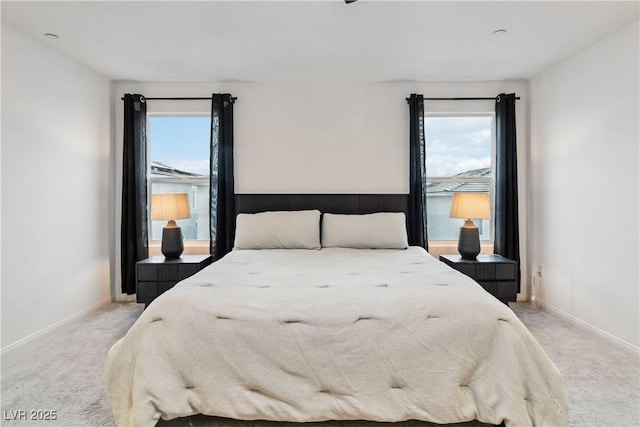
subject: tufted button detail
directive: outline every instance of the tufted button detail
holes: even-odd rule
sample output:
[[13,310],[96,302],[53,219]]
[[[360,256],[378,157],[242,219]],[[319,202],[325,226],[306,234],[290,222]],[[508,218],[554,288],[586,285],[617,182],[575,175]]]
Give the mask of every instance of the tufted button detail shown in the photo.
[[508,322],[508,320],[504,318],[499,318],[496,320],[500,321],[509,323]]
[[379,287],[386,287],[390,286],[386,283],[379,283],[381,284],[377,284],[374,286]]
[[438,316],[434,315],[430,314],[429,314],[425,317],[428,319],[436,319],[440,317]]
[[164,320],[160,317],[156,317],[152,318],[151,322],[153,322],[151,323],[161,321]]
[[257,288],[264,288],[262,289],[266,288],[270,288],[272,286],[268,285],[258,285]]
[[404,382],[399,380],[396,378],[397,379],[392,379],[391,386],[390,384],[390,389],[396,390],[400,390],[404,388],[405,386]]
[[199,285],[202,287],[210,287],[213,285],[210,283],[203,283]]
[[301,320],[297,319],[285,319],[287,320],[283,320],[282,323],[289,324],[295,324],[297,323],[301,324],[305,323]]
[[230,317],[222,315],[216,315],[216,318],[220,320],[230,320]]
[[327,288],[330,286],[327,284],[322,284],[317,286],[319,288]]
[[448,286],[448,284],[446,283],[437,283],[436,286]]
[[355,323],[364,320],[370,320],[375,319],[371,316],[368,316],[364,315],[363,316],[359,316],[354,322]]

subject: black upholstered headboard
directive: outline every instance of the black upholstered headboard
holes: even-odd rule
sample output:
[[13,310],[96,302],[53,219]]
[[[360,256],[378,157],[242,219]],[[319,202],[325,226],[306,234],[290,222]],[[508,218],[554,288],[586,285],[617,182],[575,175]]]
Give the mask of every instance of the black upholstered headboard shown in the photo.
[[403,194],[235,194],[236,213],[254,213],[266,211],[299,210],[316,209],[323,213],[346,214],[363,214],[379,212],[403,212],[407,215],[408,205],[408,194]]

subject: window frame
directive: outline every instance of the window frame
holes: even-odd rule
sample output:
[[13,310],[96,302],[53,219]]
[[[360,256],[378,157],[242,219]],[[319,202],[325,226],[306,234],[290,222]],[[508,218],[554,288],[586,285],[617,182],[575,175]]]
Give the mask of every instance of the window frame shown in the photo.
[[[151,138],[150,119],[160,117],[172,118],[177,117],[191,118],[192,117],[202,117],[209,118],[211,113],[205,112],[147,112],[146,123],[146,145],[147,169],[146,173],[147,179],[147,207],[148,205],[147,214],[148,241],[149,247],[161,247],[162,239],[153,239],[153,221],[151,218],[151,202],[153,185],[156,184],[166,183],[173,184],[177,183],[191,185],[201,185],[205,183],[210,187],[211,184],[215,185],[217,181],[217,176],[212,177],[206,176],[200,178],[192,177],[182,177],[178,178],[162,177],[151,177],[151,145],[152,143]],[[210,243],[210,239],[203,240],[193,239],[184,239],[185,248],[190,247],[209,247]],[[192,210],[196,201],[191,199],[192,194],[189,192],[190,202],[190,207]]]
[[[427,127],[426,119],[433,117],[491,117],[491,175],[487,177],[431,177],[425,176],[425,190],[429,183],[435,184],[442,183],[488,183],[491,215],[489,222],[489,239],[484,239],[480,236],[481,245],[494,245],[495,235],[494,217],[495,213],[495,176],[496,154],[496,118],[495,111],[455,112],[424,112],[425,149],[425,168],[428,155],[426,131]],[[454,242],[459,241],[457,237],[454,239],[441,239],[435,240],[429,239],[429,244],[440,245],[449,245]],[[428,192],[425,191],[425,200],[428,205]]]

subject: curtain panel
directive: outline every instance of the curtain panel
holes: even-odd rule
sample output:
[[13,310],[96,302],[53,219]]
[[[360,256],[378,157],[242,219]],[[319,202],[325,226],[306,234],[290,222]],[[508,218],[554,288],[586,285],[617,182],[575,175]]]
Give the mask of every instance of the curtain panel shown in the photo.
[[520,269],[518,195],[516,136],[516,121],[515,110],[516,98],[515,94],[506,94],[502,93],[496,99],[495,107],[496,117],[496,179],[495,202],[495,232],[494,253],[518,261],[517,284],[517,291],[520,292],[521,275]]
[[234,161],[233,108],[234,98],[229,94],[212,94],[211,121],[211,136],[210,187],[211,191],[210,200],[210,253],[214,255],[214,261],[219,259],[233,249],[235,229]]
[[410,146],[409,197],[407,226],[409,245],[423,247],[428,250],[427,222],[426,205],[426,185],[425,180],[426,176],[425,155],[424,109],[423,95],[417,94],[412,94],[408,100],[410,113]]
[[122,190],[121,235],[121,285],[123,293],[132,294],[136,293],[135,266],[136,262],[148,257],[147,200],[147,167],[146,144],[146,102],[144,96],[137,94],[125,94],[124,101],[123,161]]

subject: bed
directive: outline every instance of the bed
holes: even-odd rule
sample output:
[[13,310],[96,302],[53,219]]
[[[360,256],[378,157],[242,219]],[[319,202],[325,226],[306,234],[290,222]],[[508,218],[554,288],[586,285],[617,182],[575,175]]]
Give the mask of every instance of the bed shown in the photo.
[[414,419],[444,424],[476,420],[486,423],[513,426],[538,425],[567,425],[567,405],[560,374],[541,348],[509,308],[484,291],[477,283],[434,259],[423,248],[389,249],[324,248],[320,249],[237,249],[156,299],[126,334],[109,352],[107,360],[107,395],[119,426],[154,426],[159,420],[201,414],[245,420],[268,420],[302,422],[337,420],[399,421]]

